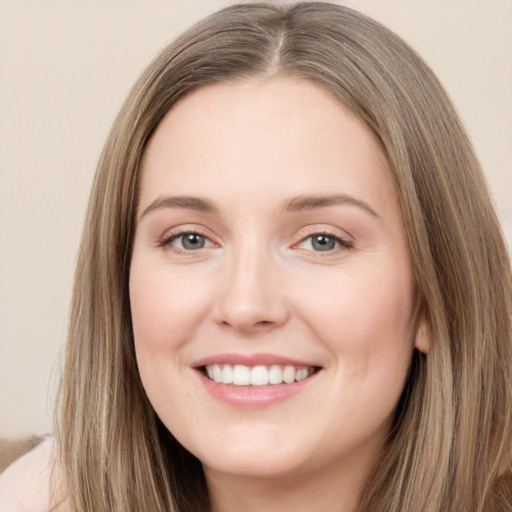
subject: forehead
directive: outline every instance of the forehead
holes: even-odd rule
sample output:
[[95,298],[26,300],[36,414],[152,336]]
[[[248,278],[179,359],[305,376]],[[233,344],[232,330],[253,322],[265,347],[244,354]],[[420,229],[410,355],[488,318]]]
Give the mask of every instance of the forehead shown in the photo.
[[[394,194],[384,152],[375,134],[343,104],[331,94],[312,82],[291,78],[275,78],[263,80],[241,81],[205,86],[193,92],[180,101],[166,114],[149,143],[143,162],[140,207],[158,195],[172,193],[181,194],[208,195],[220,187],[225,187],[230,198],[234,190],[238,195],[251,197],[261,191],[270,200],[274,192],[285,191],[293,196],[308,193],[343,192],[377,196]],[[338,186],[345,190],[335,190]]]

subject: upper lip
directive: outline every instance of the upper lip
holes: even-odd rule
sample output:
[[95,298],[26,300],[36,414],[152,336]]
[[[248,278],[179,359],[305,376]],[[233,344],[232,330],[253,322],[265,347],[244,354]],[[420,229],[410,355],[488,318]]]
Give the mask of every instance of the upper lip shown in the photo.
[[242,365],[252,367],[260,365],[268,366],[275,365],[288,365],[300,367],[318,367],[319,365],[306,361],[279,355],[267,353],[246,354],[226,353],[222,353],[202,358],[192,363],[192,367],[197,368],[215,364],[221,364]]

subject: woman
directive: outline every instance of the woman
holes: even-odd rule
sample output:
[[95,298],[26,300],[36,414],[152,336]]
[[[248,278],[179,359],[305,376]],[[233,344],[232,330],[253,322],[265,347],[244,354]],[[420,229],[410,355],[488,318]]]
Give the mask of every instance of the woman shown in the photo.
[[347,8],[321,3],[280,6],[257,4],[230,7],[202,21],[162,52],[136,84],[116,121],[101,158],[90,201],[77,270],[54,450],[46,443],[39,461],[55,455],[52,505],[63,510],[206,510],[483,511],[511,510],[511,268],[482,175],[457,116],[432,72],[401,40],[380,25]]

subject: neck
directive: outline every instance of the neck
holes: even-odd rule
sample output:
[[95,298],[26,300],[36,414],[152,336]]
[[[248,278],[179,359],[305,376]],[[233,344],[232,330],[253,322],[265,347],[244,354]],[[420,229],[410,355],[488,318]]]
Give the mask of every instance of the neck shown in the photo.
[[335,468],[325,468],[321,471],[277,477],[258,477],[228,474],[205,468],[206,475],[213,512],[311,512],[311,510],[320,510],[324,512],[356,512],[359,498],[368,469],[356,464],[348,471],[339,471]]

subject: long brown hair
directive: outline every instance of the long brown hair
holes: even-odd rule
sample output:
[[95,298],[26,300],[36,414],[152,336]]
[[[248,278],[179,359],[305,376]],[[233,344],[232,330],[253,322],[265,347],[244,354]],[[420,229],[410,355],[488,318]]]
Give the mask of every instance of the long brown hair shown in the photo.
[[336,96],[369,126],[382,141],[401,202],[414,263],[419,305],[428,319],[432,348],[427,355],[415,353],[390,438],[368,479],[361,497],[360,512],[486,512],[512,509],[508,476],[511,470],[512,422],[512,283],[509,260],[479,165],[466,135],[447,96],[429,68],[401,39],[379,24],[346,7],[322,3],[302,3],[285,6],[250,3],[227,8],[198,23],[167,48],[149,66],[131,92],[115,122],[104,149],[93,186],[78,260],[56,431],[69,508],[74,511],[208,511],[208,494],[200,462],[179,445],[163,426],[145,396],[134,357],[128,286],[141,160],[149,139],[168,110],[188,92],[208,84],[258,76],[291,76],[313,81]]

